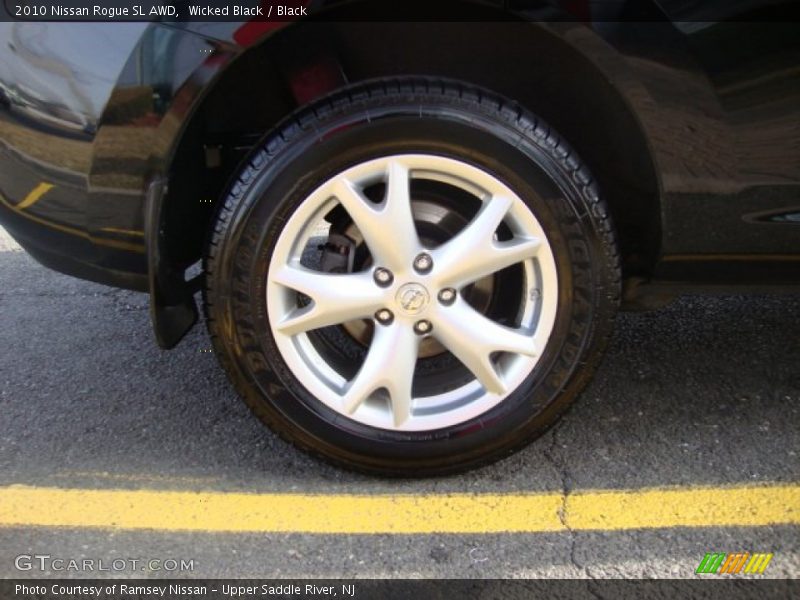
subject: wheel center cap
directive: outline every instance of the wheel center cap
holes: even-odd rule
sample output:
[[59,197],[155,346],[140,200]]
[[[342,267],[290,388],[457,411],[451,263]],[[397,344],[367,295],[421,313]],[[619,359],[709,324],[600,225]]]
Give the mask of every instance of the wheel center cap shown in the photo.
[[407,283],[399,288],[396,295],[396,301],[401,310],[408,315],[417,315],[426,308],[430,301],[430,296],[426,288],[420,284],[416,283]]

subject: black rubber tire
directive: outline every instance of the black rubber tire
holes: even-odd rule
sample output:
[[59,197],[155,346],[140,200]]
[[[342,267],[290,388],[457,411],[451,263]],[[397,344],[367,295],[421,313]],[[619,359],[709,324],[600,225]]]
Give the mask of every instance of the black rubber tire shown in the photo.
[[[612,327],[620,297],[620,274],[617,248],[609,213],[586,167],[564,141],[542,121],[518,105],[489,91],[459,82],[424,78],[398,78],[371,81],[348,87],[297,111],[265,137],[240,171],[218,212],[207,248],[205,306],[208,327],[217,356],[240,395],[259,418],[282,437],[302,449],[343,467],[385,475],[416,476],[451,473],[482,465],[513,453],[543,433],[567,408],[596,369]],[[286,216],[319,184],[345,168],[374,157],[401,152],[426,152],[459,158],[492,173],[523,197],[546,230],[555,256],[559,280],[559,300],[555,325],[548,345],[532,374],[504,401],[480,417],[447,429],[417,433],[401,433],[372,428],[340,416],[311,395],[285,365],[270,334],[264,291],[270,254]]]

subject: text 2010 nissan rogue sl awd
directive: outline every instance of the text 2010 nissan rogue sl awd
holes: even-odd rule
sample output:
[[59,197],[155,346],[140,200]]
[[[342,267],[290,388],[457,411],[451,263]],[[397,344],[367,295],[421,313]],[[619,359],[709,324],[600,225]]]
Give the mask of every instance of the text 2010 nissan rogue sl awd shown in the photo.
[[695,290],[798,290],[800,276],[800,28],[751,2],[651,2],[641,22],[625,22],[629,1],[603,4],[618,21],[559,13],[559,2],[448,2],[449,10],[469,13],[463,22],[364,22],[381,2],[320,2],[310,18],[290,22],[0,23],[0,222],[42,264],[79,277],[149,293],[154,331],[160,347],[175,346],[198,319],[195,293],[199,292],[216,355],[239,393],[259,418],[291,443],[340,465],[374,473],[416,475],[452,472],[496,460],[536,438],[564,412],[596,370],[617,310],[654,308],[678,293]]

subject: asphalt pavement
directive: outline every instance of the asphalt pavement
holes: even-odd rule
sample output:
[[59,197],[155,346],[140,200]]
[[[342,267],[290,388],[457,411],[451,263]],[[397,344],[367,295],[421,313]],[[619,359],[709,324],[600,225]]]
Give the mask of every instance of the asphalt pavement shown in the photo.
[[[348,473],[312,459],[277,438],[251,415],[220,371],[201,324],[173,351],[158,350],[151,333],[146,295],[105,287],[52,272],[37,264],[0,229],[0,481],[1,488],[206,492],[261,494],[405,496],[424,499],[455,494],[497,495],[576,494],[597,490],[702,489],[797,486],[800,476],[800,296],[683,297],[662,311],[622,314],[600,372],[562,422],[527,449],[495,465],[452,478],[393,481]],[[691,577],[706,552],[774,552],[764,577],[800,577],[800,540],[796,494],[781,509],[791,523],[755,525],[719,524],[712,506],[708,525],[543,531],[400,534],[385,533],[312,533],[296,531],[176,531],[169,528],[138,530],[118,525],[14,526],[13,510],[0,508],[0,577],[65,576],[54,569],[18,571],[14,559],[26,553],[68,558],[130,557],[193,560],[193,571],[177,575],[201,577]]]

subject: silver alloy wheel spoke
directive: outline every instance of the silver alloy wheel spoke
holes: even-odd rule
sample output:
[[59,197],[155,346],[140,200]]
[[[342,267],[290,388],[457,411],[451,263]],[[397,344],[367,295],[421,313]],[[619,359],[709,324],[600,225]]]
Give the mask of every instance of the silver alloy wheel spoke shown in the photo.
[[441,311],[436,321],[434,336],[468,368],[488,392],[499,394],[507,392],[507,384],[493,364],[491,358],[492,354],[499,352],[508,352],[531,357],[537,357],[537,350],[532,336],[527,333],[501,325],[479,313],[462,300],[458,300],[453,306]]
[[377,310],[383,306],[383,295],[374,283],[371,276],[363,273],[347,274],[329,274],[317,272],[298,265],[294,266],[285,265],[272,274],[272,281],[307,296],[313,301],[309,305],[294,309],[276,324],[276,328],[285,335],[292,335],[361,318],[370,317]]
[[381,204],[376,205],[368,200],[350,181],[343,177],[334,182],[333,192],[355,223],[362,235],[373,257],[373,263],[397,272],[407,268],[411,257],[415,256],[421,248],[414,222],[411,206],[409,184],[409,169],[397,160],[393,160],[388,163],[386,175],[386,195]]
[[463,287],[484,277],[500,271],[507,267],[535,256],[541,244],[540,240],[534,237],[516,237],[512,240],[499,242],[495,238],[495,232],[512,206],[513,200],[503,196],[494,196],[489,199],[471,222],[455,237],[432,252],[434,264],[438,267],[440,286]]
[[393,419],[395,426],[401,425],[410,417],[412,384],[418,353],[419,338],[411,329],[396,323],[388,327],[377,327],[365,360],[363,364],[353,380],[349,382],[343,397],[343,407],[348,414],[353,414],[371,394],[380,389],[386,389],[389,394]]

